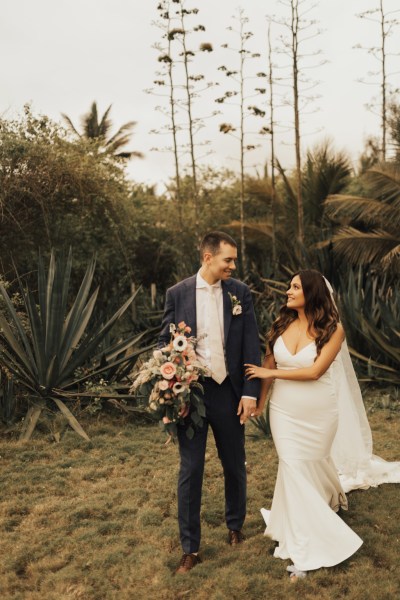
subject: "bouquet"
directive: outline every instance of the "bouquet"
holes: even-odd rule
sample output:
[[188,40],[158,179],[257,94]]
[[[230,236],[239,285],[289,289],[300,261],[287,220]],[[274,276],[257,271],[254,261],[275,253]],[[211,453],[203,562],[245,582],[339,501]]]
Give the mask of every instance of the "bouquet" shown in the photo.
[[137,396],[148,399],[148,410],[158,416],[164,429],[172,438],[176,438],[177,422],[183,423],[182,413],[186,412],[190,408],[189,417],[191,422],[186,429],[186,435],[191,439],[194,434],[194,426],[202,426],[205,415],[205,408],[202,398],[195,392],[196,388],[204,392],[199,379],[209,374],[207,368],[198,361],[195,351],[195,347],[198,339],[190,335],[191,329],[182,321],[178,325],[170,324],[171,342],[163,348],[154,350],[152,358],[142,365],[130,391]]

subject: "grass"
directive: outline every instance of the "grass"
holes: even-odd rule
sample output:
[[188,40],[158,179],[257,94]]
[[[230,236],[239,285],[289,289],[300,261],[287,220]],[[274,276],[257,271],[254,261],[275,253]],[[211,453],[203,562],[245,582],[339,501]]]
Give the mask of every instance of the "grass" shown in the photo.
[[[90,600],[193,599],[206,600],[260,599],[316,599],[382,600],[400,597],[400,506],[398,485],[384,485],[378,488],[350,493],[350,508],[343,518],[364,540],[363,546],[351,559],[334,568],[316,571],[294,585],[290,583],[285,568],[288,562],[272,558],[274,543],[263,536],[264,527],[259,508],[270,506],[277,466],[272,440],[247,436],[248,478],[248,515],[245,526],[247,541],[236,550],[227,545],[223,511],[223,478],[213,441],[210,435],[204,484],[202,517],[203,531],[201,555],[204,561],[188,575],[177,577],[172,574],[181,554],[176,521],[176,480],[178,468],[178,448],[172,444],[165,446],[163,435],[156,427],[135,425],[103,418],[85,424],[92,440],[89,444],[67,429],[59,445],[38,434],[27,446],[11,440],[0,442],[1,479],[0,486],[0,596],[2,600],[58,600],[77,599]],[[400,412],[374,406],[369,418],[374,434],[375,452],[387,459],[400,459]],[[257,433],[250,425],[246,434]]]

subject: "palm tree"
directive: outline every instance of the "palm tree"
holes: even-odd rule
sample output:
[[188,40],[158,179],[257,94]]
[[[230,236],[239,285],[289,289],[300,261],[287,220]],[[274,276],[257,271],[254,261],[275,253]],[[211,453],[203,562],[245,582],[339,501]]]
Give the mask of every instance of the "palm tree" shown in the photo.
[[364,177],[370,193],[369,197],[346,195],[330,195],[325,203],[327,216],[338,222],[338,226],[334,234],[328,243],[332,243],[334,252],[347,260],[352,264],[373,265],[387,272],[396,273],[400,272],[400,165],[386,163],[368,170]]
[[[321,228],[324,210],[324,202],[329,195],[340,193],[348,184],[352,170],[350,160],[344,152],[334,152],[330,141],[327,140],[307,152],[301,175],[304,216],[304,233],[307,247],[319,239],[324,232]],[[296,189],[297,181],[294,173],[288,173],[277,159],[276,163],[280,178],[278,186],[281,198],[281,215],[285,224],[285,238],[296,236],[296,210],[297,196]]]
[[109,116],[112,105],[109,106],[99,121],[97,103],[93,102],[88,113],[81,118],[82,133],[79,132],[68,115],[62,113],[62,117],[70,129],[74,133],[80,138],[91,140],[95,140],[99,142],[99,148],[117,157],[125,159],[135,158],[143,158],[143,153],[136,151],[121,150],[130,140],[132,136],[131,132],[137,122],[132,121],[121,126],[115,134],[108,138],[112,126],[112,122]]
[[[333,149],[329,140],[328,140],[308,151],[303,169],[302,179],[305,225],[307,231],[307,226],[319,230],[324,210],[324,201],[330,195],[340,193],[348,184],[352,170],[350,161],[347,155],[343,151],[335,152]],[[310,230],[307,235],[310,236]]]

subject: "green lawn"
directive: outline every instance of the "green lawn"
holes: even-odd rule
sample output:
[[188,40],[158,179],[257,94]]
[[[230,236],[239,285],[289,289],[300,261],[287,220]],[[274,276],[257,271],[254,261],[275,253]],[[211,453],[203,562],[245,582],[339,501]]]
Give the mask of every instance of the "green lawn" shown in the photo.
[[[26,446],[3,437],[0,446],[1,473],[0,536],[1,561],[0,600],[127,599],[197,599],[217,600],[242,598],[252,599],[394,599],[400,597],[400,485],[386,485],[366,491],[353,492],[349,497],[349,510],[344,516],[346,521],[365,541],[358,553],[339,567],[315,571],[304,580],[291,584],[285,569],[288,563],[272,558],[273,543],[263,536],[264,527],[259,508],[270,506],[277,464],[272,441],[248,436],[257,431],[251,426],[247,426],[248,484],[248,516],[245,526],[247,541],[236,550],[227,545],[223,511],[223,480],[213,441],[210,434],[203,497],[203,539],[201,553],[204,562],[186,576],[175,577],[173,573],[181,554],[176,521],[176,481],[178,466],[177,446],[164,445],[164,436],[157,427],[136,425],[103,417],[98,421],[84,423],[92,442],[86,443],[68,429],[59,445],[48,440],[41,432]],[[400,458],[400,416],[398,412],[382,409],[372,413],[370,419],[374,434],[375,452],[388,459]]]

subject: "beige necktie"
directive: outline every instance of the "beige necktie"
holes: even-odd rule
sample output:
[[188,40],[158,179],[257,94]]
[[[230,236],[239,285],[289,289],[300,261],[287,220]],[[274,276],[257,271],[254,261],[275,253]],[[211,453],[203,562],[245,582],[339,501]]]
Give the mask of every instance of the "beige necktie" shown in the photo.
[[210,353],[212,377],[217,383],[221,384],[227,376],[221,330],[216,294],[216,288],[211,287],[211,291],[209,301],[209,326],[208,337]]

